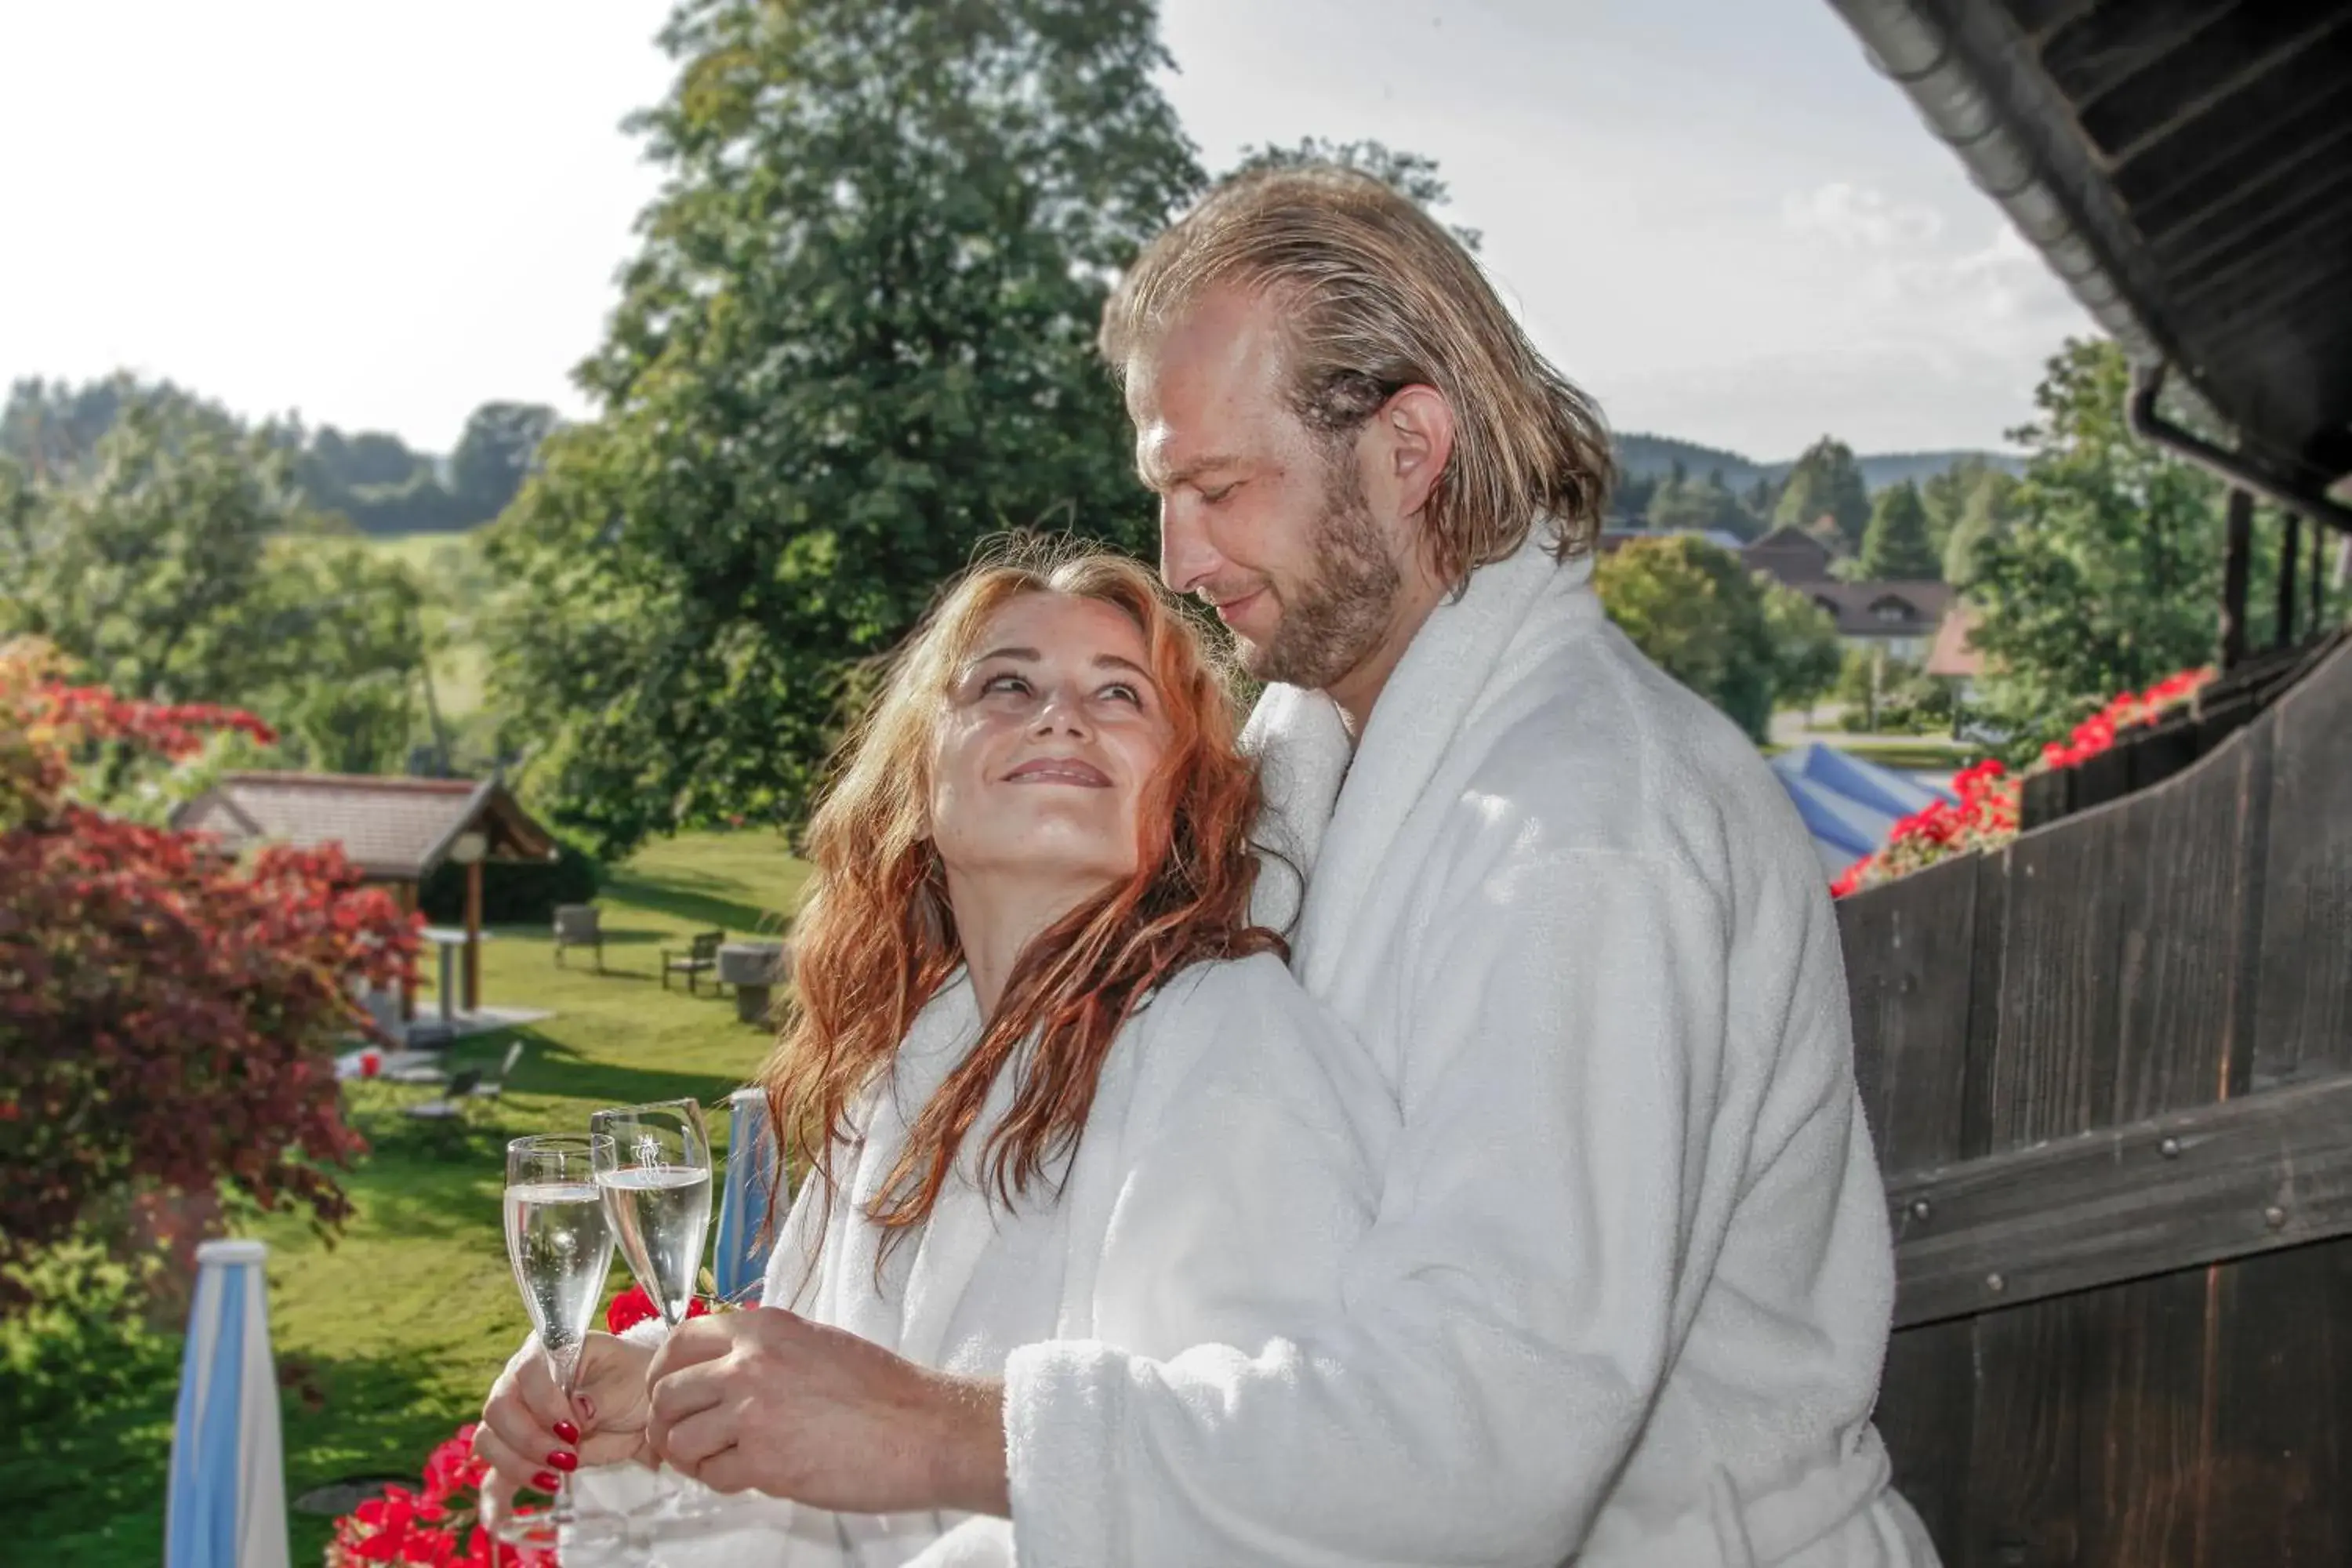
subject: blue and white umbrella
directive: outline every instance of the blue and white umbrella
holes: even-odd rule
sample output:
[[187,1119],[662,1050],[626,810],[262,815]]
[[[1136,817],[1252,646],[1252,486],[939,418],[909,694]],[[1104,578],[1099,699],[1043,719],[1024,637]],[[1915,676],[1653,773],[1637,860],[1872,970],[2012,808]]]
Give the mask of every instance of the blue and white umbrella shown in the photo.
[[715,1294],[721,1302],[734,1300],[764,1278],[772,1245],[768,1221],[776,1168],[776,1153],[764,1091],[753,1086],[737,1089],[730,1098],[730,1127],[725,1184],[722,1193],[713,1268]]
[[215,1240],[199,1247],[197,1284],[184,1354],[168,1486],[165,1568],[287,1568],[289,1558],[278,1390],[267,1315],[264,1244],[250,1240]]

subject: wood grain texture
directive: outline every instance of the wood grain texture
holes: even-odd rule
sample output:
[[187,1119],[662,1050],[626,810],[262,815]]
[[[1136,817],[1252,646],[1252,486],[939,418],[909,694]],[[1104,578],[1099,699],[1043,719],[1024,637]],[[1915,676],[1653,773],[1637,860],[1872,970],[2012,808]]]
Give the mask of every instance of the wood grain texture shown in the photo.
[[2200,1268],[2099,1290],[2084,1306],[2093,1326],[2087,1337],[2081,1424],[2084,1514],[2080,1562],[2101,1568],[2197,1568],[2207,1483],[2210,1270]]
[[1990,1148],[1997,1152],[2096,1126],[2112,1095],[2117,1039],[2120,855],[2127,850],[2123,824],[2113,811],[2087,814],[2020,837],[2010,846],[2003,966],[1989,1087]]
[[2222,1568],[2242,1563],[2274,1568],[2339,1568],[2352,1561],[2352,1242],[2339,1239],[2234,1262],[2219,1270],[2216,1378],[2203,1562]]
[[1972,952],[1959,1154],[1966,1159],[1989,1154],[1993,1145],[1993,1072],[2001,1020],[2000,1002],[2006,975],[2009,889],[2013,872],[2011,846],[1977,857],[1978,874],[1974,898],[1975,931]]
[[1966,1519],[1975,1404],[1973,1331],[1970,1322],[1961,1321],[1896,1331],[1890,1341],[1875,1422],[1891,1456],[1894,1486],[1916,1510],[1949,1564],[1958,1563]]
[[1838,909],[1854,1029],[1857,1075],[1882,1169],[1889,1172],[1951,1162],[1960,1154],[1978,867],[1973,857],[1963,857],[1840,901]]
[[2249,836],[2253,826],[2252,733],[2152,791],[2132,796],[2113,806],[2118,837],[2113,874],[2117,881],[2117,1037],[2112,1089],[2098,1121],[2126,1122],[2225,1097],[2242,1047],[2237,1036],[2238,1001],[2254,975],[2251,952],[2242,951]]
[[2265,720],[2273,726],[2254,1046],[2256,1078],[2271,1082],[2352,1066],[2352,646],[2340,647],[2306,680],[2279,701]]
[[2080,1562],[2083,1492],[2081,1418],[2095,1313],[2083,1297],[2057,1299],[1980,1316],[1972,1322],[1977,1384],[1964,1524],[1954,1568],[2070,1568]]
[[2340,1075],[1894,1179],[1886,1186],[1898,1266],[1895,1323],[1906,1327],[2352,1233],[2352,1073]]

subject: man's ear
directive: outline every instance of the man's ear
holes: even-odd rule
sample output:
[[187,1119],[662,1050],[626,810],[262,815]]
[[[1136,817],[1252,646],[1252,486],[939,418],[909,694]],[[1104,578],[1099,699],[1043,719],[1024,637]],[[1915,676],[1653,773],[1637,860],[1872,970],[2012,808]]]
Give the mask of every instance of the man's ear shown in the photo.
[[1428,384],[1414,384],[1394,393],[1373,416],[1381,479],[1393,487],[1398,514],[1410,517],[1419,514],[1429,502],[1450,458],[1455,433],[1454,414],[1443,394]]

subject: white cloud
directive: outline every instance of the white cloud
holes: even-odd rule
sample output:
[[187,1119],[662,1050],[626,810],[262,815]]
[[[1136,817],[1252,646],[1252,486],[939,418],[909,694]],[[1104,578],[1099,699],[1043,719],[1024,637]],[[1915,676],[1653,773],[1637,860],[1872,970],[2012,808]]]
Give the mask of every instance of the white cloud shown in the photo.
[[1944,229],[1943,216],[1932,207],[1921,204],[1898,202],[1875,190],[1837,180],[1808,191],[1785,195],[1781,204],[1782,225],[1800,237],[1821,237],[1844,247],[1887,249],[1933,242]]

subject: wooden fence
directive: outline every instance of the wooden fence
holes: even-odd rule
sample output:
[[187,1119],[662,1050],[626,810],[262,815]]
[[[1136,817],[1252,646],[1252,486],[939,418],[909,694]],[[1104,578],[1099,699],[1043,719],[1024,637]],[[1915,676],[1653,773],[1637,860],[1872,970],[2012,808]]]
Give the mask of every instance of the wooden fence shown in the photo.
[[1898,1479],[1952,1565],[2352,1565],[2352,647],[2337,645],[2168,778],[2028,831],[1999,853],[1951,861],[1840,904],[1864,1100],[1882,1157],[1897,1240],[1898,1304],[1879,1415]]

